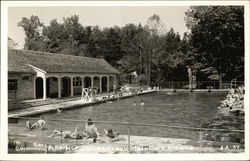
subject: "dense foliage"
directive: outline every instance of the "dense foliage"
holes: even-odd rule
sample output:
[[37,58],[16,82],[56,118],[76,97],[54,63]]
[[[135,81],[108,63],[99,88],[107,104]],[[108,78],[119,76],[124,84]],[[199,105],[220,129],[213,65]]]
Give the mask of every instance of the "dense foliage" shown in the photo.
[[188,80],[187,68],[190,67],[197,72],[200,80],[214,80],[222,78],[229,80],[237,76],[242,80],[244,77],[244,11],[242,7],[219,7],[215,6],[211,7],[191,7],[186,13],[186,19],[187,27],[191,30],[190,34],[185,33],[182,37],[172,28],[167,31],[164,24],[158,15],[154,15],[148,18],[147,24],[143,26],[140,24],[128,24],[122,27],[115,26],[108,28],[101,28],[97,26],[83,26],[79,21],[79,17],[75,15],[65,18],[61,24],[55,19],[51,20],[48,26],[44,25],[36,15],[29,18],[22,18],[18,25],[23,27],[26,35],[24,48],[30,50],[36,50],[54,53],[70,54],[80,56],[103,58],[120,71],[121,71],[121,81],[130,81],[135,75],[131,73],[138,73],[140,82],[146,84],[152,84],[167,81],[184,81]]
[[212,79],[218,80],[222,81],[222,77],[225,80],[229,80],[233,79],[237,77],[238,80],[244,80],[244,8],[240,6],[205,6],[201,7],[191,7],[186,13],[187,17],[186,18],[187,25],[191,30],[191,36],[190,43],[196,50],[198,56],[196,57],[197,61],[203,64],[200,68],[200,71],[204,73],[207,78]]

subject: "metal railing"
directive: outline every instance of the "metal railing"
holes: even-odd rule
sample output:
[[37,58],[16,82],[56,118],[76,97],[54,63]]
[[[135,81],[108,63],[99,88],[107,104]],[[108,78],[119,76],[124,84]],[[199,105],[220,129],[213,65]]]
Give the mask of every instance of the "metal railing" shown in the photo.
[[[194,83],[191,85],[192,89],[220,89],[220,83],[219,81],[196,81],[198,82]],[[159,83],[159,85],[161,88],[174,89],[189,89],[189,81],[175,81],[171,82],[163,82]],[[228,89],[236,87],[243,85],[244,85],[244,82],[240,81],[232,80],[234,81],[223,81],[222,83],[222,87],[221,89]]]
[[[191,127],[181,126],[154,124],[135,123],[125,122],[104,121],[93,121],[96,125],[99,124],[116,125],[123,126],[122,131],[124,133],[126,133],[127,137],[127,144],[128,152],[130,153],[134,150],[131,150],[132,145],[131,144],[131,130],[136,129],[135,127],[147,127],[158,128],[162,130],[164,129],[162,128],[170,129],[174,129],[185,130],[189,131],[188,134],[191,130],[192,131],[199,135],[198,136],[198,140],[193,141],[198,142],[199,152],[203,152],[203,146],[204,140],[205,142],[204,137],[210,133],[216,133],[216,137],[217,139],[217,134],[224,133],[226,134],[231,133],[235,134],[240,135],[239,137],[244,140],[244,130],[221,129],[217,128],[205,128],[200,126],[198,127]],[[83,120],[63,119],[47,119],[45,120],[48,124],[48,122],[59,122],[59,128],[61,133],[60,138],[60,140],[61,144],[64,140],[62,133],[63,130],[68,130],[63,127],[63,124],[70,124],[75,123],[73,124],[86,123],[87,121],[88,120]],[[37,120],[40,118],[28,117],[16,117],[12,118],[9,118],[9,123],[18,123],[19,119],[20,120],[26,119]],[[210,140],[211,142],[215,141],[216,142],[221,142],[217,140]],[[23,128],[26,126],[24,125],[21,127]]]

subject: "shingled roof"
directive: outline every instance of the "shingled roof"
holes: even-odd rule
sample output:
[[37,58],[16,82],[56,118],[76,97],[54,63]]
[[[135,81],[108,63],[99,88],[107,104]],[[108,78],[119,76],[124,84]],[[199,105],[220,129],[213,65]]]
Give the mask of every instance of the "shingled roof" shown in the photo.
[[98,74],[119,74],[119,72],[103,59],[94,58],[86,57],[61,54],[42,52],[38,51],[22,50],[9,49],[8,52],[8,72],[11,73],[34,73],[33,69],[29,66],[29,64],[34,66],[48,73],[69,73]]

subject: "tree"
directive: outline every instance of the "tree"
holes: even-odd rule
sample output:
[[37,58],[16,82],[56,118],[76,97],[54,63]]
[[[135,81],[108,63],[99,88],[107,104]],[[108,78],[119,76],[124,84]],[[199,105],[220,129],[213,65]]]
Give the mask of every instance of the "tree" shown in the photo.
[[23,27],[26,37],[25,36],[25,41],[24,48],[28,50],[37,50],[44,51],[45,45],[43,42],[43,38],[41,34],[42,31],[44,26],[43,23],[41,23],[38,16],[31,15],[30,19],[29,19],[25,17],[21,18],[23,19],[18,23],[18,26]]
[[17,47],[18,44],[12,39],[9,37],[8,38],[8,48],[11,49],[15,49],[13,48]]
[[222,78],[230,80],[237,77],[242,80],[244,79],[244,8],[240,6],[198,6],[192,7],[186,12],[186,20],[187,26],[191,31],[191,40],[192,46],[196,49],[199,54],[199,61],[205,65],[201,71],[206,73],[210,79],[218,79],[222,84]]
[[66,40],[67,36],[64,31],[64,27],[63,24],[59,24],[56,19],[52,19],[50,22],[49,26],[45,26],[42,33],[45,38],[45,42],[47,47],[47,51],[53,53],[59,53],[65,48],[64,43]]
[[188,59],[188,55],[192,55],[190,52],[190,40],[187,34],[182,41],[180,35],[171,29],[167,32],[164,25],[161,21],[159,16],[154,14],[153,16],[149,17],[146,26],[132,24],[128,24],[123,27],[118,27],[100,28],[97,26],[83,26],[79,21],[79,16],[75,15],[64,18],[62,23],[58,23],[57,19],[52,19],[49,25],[45,26],[40,22],[38,17],[34,16],[29,19],[27,18],[23,18],[19,25],[23,27],[26,32],[26,41],[25,46],[30,50],[39,50],[53,53],[70,54],[78,56],[85,56],[99,58],[104,58],[109,63],[121,71],[122,77],[131,79],[131,73],[136,71],[139,75],[142,83],[149,85],[153,82],[184,79],[177,74],[178,73],[183,72],[187,63],[191,64],[196,57],[193,56],[192,59]]

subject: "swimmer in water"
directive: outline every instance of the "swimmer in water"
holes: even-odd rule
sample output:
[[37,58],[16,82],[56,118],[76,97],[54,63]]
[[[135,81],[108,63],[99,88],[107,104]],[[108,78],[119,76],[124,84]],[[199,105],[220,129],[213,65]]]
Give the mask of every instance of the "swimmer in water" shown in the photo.
[[63,111],[61,109],[57,109],[58,114],[59,113]]
[[136,107],[137,106],[137,102],[135,100],[133,106]]
[[144,102],[142,99],[140,105],[143,107],[145,103]]

